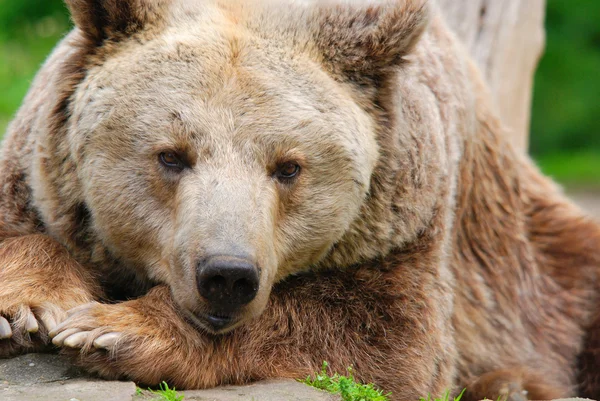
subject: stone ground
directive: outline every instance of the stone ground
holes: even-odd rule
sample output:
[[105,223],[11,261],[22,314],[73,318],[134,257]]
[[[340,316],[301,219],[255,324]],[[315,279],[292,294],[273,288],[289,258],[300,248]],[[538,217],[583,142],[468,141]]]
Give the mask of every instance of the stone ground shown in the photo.
[[[140,392],[132,382],[103,381],[87,377],[59,356],[53,355],[31,354],[8,360],[0,360],[0,401],[157,401],[165,399],[146,391]],[[246,386],[231,386],[211,390],[182,392],[180,394],[185,396],[185,401],[340,401],[339,397],[316,390],[298,382],[287,380],[278,380],[258,383]],[[580,192],[573,194],[574,199],[585,209],[600,219],[600,192]]]
[[[0,401],[163,401],[165,399],[148,391],[140,391],[133,382],[104,381],[87,377],[80,371],[74,368],[64,359],[57,355],[37,354],[29,354],[6,360],[0,360]],[[209,390],[178,392],[187,401],[340,401],[339,397],[317,390],[292,380],[273,380],[245,386],[232,386]]]

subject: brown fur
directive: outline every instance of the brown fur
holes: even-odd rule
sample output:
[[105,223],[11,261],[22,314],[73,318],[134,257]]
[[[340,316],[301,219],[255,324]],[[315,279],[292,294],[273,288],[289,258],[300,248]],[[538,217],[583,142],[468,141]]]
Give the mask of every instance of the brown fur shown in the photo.
[[[84,367],[105,377],[127,377],[149,385],[166,380],[181,388],[197,388],[276,377],[301,377],[318,370],[324,359],[339,373],[352,364],[359,379],[374,382],[401,400],[468,386],[467,399],[503,397],[541,399],[577,394],[600,398],[598,300],[600,260],[600,227],[573,205],[521,154],[508,145],[478,72],[433,7],[420,0],[387,0],[368,4],[329,2],[283,4],[267,1],[68,1],[77,28],[60,44],[40,72],[4,142],[0,167],[0,226],[5,240],[0,247],[0,314],[13,324],[13,338],[0,341],[0,357],[42,348],[48,343],[48,330],[57,338],[67,330],[77,331],[78,341],[60,345]],[[261,268],[259,295],[239,312],[236,326],[215,334],[198,319],[208,308],[196,290],[195,268],[205,255],[244,253]],[[165,149],[182,153],[190,166],[183,174],[163,171],[155,155]],[[278,165],[291,159],[303,167],[294,183],[280,184],[271,176]],[[28,334],[23,329],[28,306],[41,322],[50,315],[61,324]],[[117,339],[106,350],[94,344],[106,334]],[[78,306],[67,318],[64,310]]]

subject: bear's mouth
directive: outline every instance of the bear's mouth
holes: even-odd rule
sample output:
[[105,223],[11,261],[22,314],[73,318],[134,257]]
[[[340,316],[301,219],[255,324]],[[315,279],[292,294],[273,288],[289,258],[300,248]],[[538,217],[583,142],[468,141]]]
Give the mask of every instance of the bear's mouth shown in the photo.
[[235,317],[231,316],[210,314],[206,314],[200,318],[210,325],[214,332],[218,332],[222,331],[236,323]]
[[214,334],[221,334],[232,328],[240,321],[235,315],[230,315],[218,313],[199,313],[187,312],[188,316],[194,325],[200,328],[208,331]]

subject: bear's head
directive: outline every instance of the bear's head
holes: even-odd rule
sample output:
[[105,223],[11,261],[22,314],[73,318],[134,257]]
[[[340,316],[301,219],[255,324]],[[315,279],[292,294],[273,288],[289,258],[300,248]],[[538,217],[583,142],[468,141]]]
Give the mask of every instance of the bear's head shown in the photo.
[[[386,180],[385,174],[373,175],[384,150],[378,138],[383,110],[375,99],[405,61],[404,57],[413,49],[427,24],[427,2],[414,0],[284,2],[213,0],[67,0],[82,46],[87,47],[83,77],[70,96],[69,118],[66,124],[68,155],[78,176],[75,192],[90,213],[91,228],[103,246],[126,266],[143,270],[152,280],[168,284],[177,303],[194,323],[212,332],[222,333],[262,313],[274,283],[331,259],[333,253],[344,249],[343,238],[369,235],[369,230],[360,230],[364,214],[371,212],[371,188]],[[337,256],[338,265],[355,263],[361,258],[374,256],[357,252],[358,257]],[[416,226],[405,235],[413,235],[419,230]]]

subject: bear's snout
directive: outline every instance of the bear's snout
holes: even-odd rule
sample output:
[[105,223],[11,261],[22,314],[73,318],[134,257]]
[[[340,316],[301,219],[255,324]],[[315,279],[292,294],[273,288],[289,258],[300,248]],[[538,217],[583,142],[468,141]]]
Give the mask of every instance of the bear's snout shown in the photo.
[[229,256],[214,256],[203,259],[198,265],[197,270],[197,285],[200,294],[208,304],[209,308],[222,314],[231,314],[238,311],[241,307],[249,303],[256,297],[259,287],[259,270],[255,264],[245,258]]

